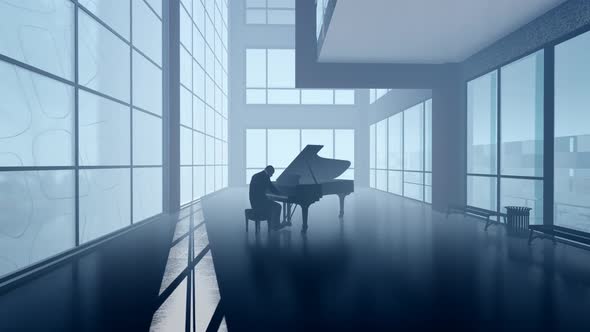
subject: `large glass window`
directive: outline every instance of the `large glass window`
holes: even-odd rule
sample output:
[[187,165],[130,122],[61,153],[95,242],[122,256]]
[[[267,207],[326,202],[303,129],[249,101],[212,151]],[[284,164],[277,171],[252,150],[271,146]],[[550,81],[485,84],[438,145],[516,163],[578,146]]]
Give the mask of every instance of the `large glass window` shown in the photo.
[[204,4],[200,1],[181,1],[180,11],[181,95],[181,124],[180,128],[181,138],[180,156],[181,164],[181,178],[180,189],[182,206],[227,186],[228,172],[227,144],[228,121],[227,58],[228,54],[227,41],[227,16],[220,13],[227,13],[227,3],[223,1],[208,1]]
[[127,0],[108,2],[56,0],[52,1],[30,1],[21,6],[7,1],[0,2],[0,53],[7,58],[0,62],[0,88],[3,92],[3,106],[0,117],[0,250],[3,254],[0,260],[0,277],[153,216],[162,213],[162,48],[161,44],[162,24],[157,1]]
[[467,204],[494,211],[505,212],[504,207],[512,205],[531,207],[531,224],[543,224],[543,143],[544,127],[543,123],[544,97],[544,51],[539,51],[467,83],[468,94],[467,163]]
[[370,104],[372,104],[376,102],[378,100],[383,97],[389,92],[393,89],[369,89]]
[[260,24],[283,25],[295,25],[295,0],[244,0],[246,5],[246,24]]
[[246,49],[246,104],[253,104],[320,105],[355,105],[355,90],[310,89],[295,89],[295,49]]
[[587,32],[556,46],[555,51],[555,129],[554,152],[554,225],[572,228],[590,233],[590,125],[590,63],[590,33]]
[[262,170],[268,165],[275,167],[276,173],[272,178],[276,179],[299,153],[308,145],[324,145],[318,154],[322,158],[346,160],[351,162],[351,167],[338,178],[341,179],[354,179],[354,130],[349,129],[249,129],[246,132],[246,180],[248,184],[253,174]]
[[[71,81],[74,81],[74,35],[75,31],[74,20],[75,5],[69,0],[57,0],[53,1],[30,1],[25,5],[20,5],[12,1],[0,1],[0,28],[1,34],[0,53],[13,59],[27,64]],[[81,34],[81,41],[89,40]],[[80,17],[82,21],[87,17]],[[129,14],[126,19],[128,23]]]
[[468,124],[467,133],[467,172],[475,174],[497,174],[497,108],[498,94],[497,87],[498,83],[496,71],[488,74],[469,82],[467,86],[467,120]]
[[381,190],[430,203],[431,199],[431,175],[432,171],[431,158],[432,100],[427,100],[402,112],[398,113],[371,126],[370,131],[371,150],[370,159],[370,175],[371,187]]

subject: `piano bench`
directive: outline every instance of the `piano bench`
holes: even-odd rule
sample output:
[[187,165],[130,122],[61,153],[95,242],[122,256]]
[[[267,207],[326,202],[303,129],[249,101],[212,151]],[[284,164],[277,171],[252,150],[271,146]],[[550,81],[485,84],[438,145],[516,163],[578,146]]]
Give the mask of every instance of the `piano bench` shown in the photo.
[[260,222],[263,221],[267,221],[268,224],[268,218],[265,216],[261,215],[258,213],[253,209],[245,209],[245,218],[246,232],[248,232],[248,227],[249,221],[254,221],[255,223],[255,232],[258,233],[260,229]]

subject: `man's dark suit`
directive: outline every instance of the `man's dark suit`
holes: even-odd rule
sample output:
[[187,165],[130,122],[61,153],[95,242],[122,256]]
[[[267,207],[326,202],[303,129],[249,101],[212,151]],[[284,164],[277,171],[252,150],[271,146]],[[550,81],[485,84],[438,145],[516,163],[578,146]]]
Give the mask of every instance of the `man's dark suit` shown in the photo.
[[249,191],[249,197],[252,209],[268,218],[271,225],[278,226],[280,223],[281,205],[267,198],[266,193],[269,191],[276,194],[281,194],[272,183],[268,174],[264,170],[253,175],[250,182]]

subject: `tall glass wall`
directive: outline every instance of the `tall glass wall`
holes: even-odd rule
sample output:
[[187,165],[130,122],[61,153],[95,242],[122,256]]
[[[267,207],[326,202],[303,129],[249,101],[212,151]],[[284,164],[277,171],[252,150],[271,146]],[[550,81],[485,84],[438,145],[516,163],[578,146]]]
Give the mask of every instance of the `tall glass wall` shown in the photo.
[[531,223],[543,224],[543,161],[544,125],[543,121],[544,99],[544,52],[540,51],[511,63],[497,70],[468,82],[467,117],[468,122],[467,135],[467,204],[493,211],[506,212],[503,207],[513,205],[531,207]]
[[226,0],[216,1],[182,0],[180,8],[180,143],[180,175],[181,204],[184,205],[223,188],[227,187],[228,177],[228,30],[227,14],[228,5]]
[[316,89],[295,89],[295,49],[246,49],[246,104],[291,105],[355,105],[355,90]]
[[587,232],[590,232],[590,111],[590,61],[590,33],[586,32],[555,47],[555,124],[554,153],[554,224]]
[[0,262],[0,277],[158,214],[162,212],[162,8],[161,1],[127,0],[112,2],[54,0],[50,1],[30,1],[17,5],[10,2],[0,2],[0,89],[4,92],[0,110]]
[[272,165],[276,170],[273,180],[275,180],[302,150],[306,145],[323,145],[322,149],[318,152],[318,156],[331,159],[347,160],[351,162],[350,168],[341,175],[338,179],[354,179],[354,129],[246,129],[246,182],[249,183],[252,175],[263,170],[268,165]]
[[396,114],[375,124],[370,126],[370,184],[373,188],[414,199],[431,203],[432,187],[431,189],[432,167],[431,157],[432,153],[432,100],[428,100]]

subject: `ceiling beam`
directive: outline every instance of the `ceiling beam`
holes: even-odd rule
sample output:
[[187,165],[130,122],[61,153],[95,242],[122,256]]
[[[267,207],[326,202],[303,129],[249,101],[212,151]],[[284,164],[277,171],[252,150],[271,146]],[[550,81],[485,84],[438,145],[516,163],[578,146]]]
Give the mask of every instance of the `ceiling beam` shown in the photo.
[[443,86],[448,79],[459,73],[460,69],[458,64],[386,64],[372,63],[368,64],[350,63],[325,63],[317,61],[316,18],[315,1],[303,0],[296,0],[296,87],[301,88],[382,88],[405,89],[430,89]]

